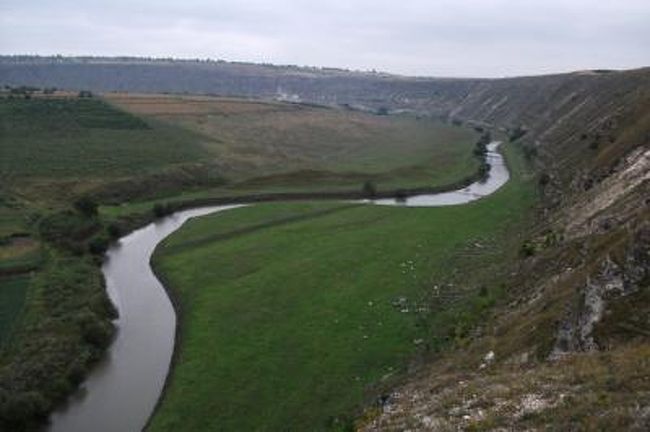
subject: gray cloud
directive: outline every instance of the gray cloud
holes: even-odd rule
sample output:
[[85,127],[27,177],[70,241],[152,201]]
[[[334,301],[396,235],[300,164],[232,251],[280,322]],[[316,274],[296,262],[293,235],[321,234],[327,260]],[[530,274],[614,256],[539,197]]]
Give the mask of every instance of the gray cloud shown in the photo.
[[643,0],[594,1],[572,0],[404,0],[400,2],[380,0],[332,0],[321,2],[298,0],[187,0],[174,2],[147,0],[30,0],[0,0],[0,54],[128,55],[194,57],[381,70],[413,75],[456,76],[497,76],[544,73],[590,68],[632,68],[650,64],[650,2]]

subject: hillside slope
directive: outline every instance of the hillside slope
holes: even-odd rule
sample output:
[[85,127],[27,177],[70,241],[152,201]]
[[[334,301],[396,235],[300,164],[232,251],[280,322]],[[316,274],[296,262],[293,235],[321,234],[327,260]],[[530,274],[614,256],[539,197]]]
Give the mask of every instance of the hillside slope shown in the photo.
[[385,396],[379,405],[368,410],[360,423],[362,430],[513,430],[648,430],[650,424],[650,127],[649,74],[647,70],[616,74],[567,77],[563,83],[529,88],[528,106],[510,110],[507,105],[522,106],[513,99],[528,86],[523,81],[499,91],[494,87],[475,92],[452,115],[507,126],[524,125],[527,131],[520,140],[525,152],[539,170],[539,187],[542,198],[537,220],[521,250],[522,259],[511,267],[511,276],[503,281],[508,291],[508,299],[474,334],[459,342],[455,350],[435,357],[398,388]]

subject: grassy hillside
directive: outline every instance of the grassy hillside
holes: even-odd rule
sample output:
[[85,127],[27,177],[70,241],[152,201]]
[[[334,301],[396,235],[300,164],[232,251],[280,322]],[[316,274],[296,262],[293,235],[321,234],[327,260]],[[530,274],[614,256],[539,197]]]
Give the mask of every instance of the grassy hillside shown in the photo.
[[[514,168],[513,180],[495,195],[470,205],[444,208],[399,208],[330,203],[262,204],[192,221],[164,242],[154,260],[156,268],[180,302],[181,328],[178,360],[165,398],[152,424],[151,430],[318,430],[345,426],[345,417],[404,367],[416,352],[434,352],[454,340],[462,340],[488,306],[499,296],[499,287],[493,283],[494,268],[517,253],[517,233],[532,202],[532,190],[523,177],[523,166],[517,154],[509,150],[509,159]],[[435,286],[440,296],[430,297]],[[474,267],[472,275],[462,271]]]
[[207,154],[198,144],[197,136],[159,123],[151,125],[140,119],[123,111],[116,110],[101,100],[72,98],[60,99],[35,99],[0,99],[0,116],[3,133],[3,156],[0,163],[0,172],[7,177],[69,178],[90,177],[111,178],[142,173],[169,165],[199,160]]
[[222,98],[187,96],[157,96],[108,94],[108,101],[132,113],[183,127],[210,138],[203,141],[204,147],[218,162],[222,170],[236,183],[238,188],[251,190],[292,188],[345,187],[357,188],[366,180],[373,180],[381,187],[407,187],[451,183],[477,169],[477,163],[470,153],[478,136],[470,130],[451,126],[429,119],[417,119],[413,116],[379,116],[342,109],[333,109],[295,104]]

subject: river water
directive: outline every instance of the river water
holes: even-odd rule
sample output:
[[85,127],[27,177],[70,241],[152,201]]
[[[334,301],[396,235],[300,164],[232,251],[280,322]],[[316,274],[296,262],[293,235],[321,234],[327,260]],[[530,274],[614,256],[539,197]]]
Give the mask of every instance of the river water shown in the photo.
[[174,310],[165,290],[150,269],[151,256],[157,244],[191,218],[239,207],[235,205],[229,205],[187,210],[173,214],[132,233],[123,238],[107,251],[107,258],[102,268],[109,296],[119,311],[119,318],[116,322],[118,333],[104,360],[94,368],[77,393],[60,409],[52,414],[50,427],[51,432],[122,432],[139,431],[144,427],[160,395],[168,372],[174,345],[176,318]]
[[[109,296],[121,315],[115,322],[118,332],[104,360],[93,369],[86,380],[65,405],[52,414],[49,428],[50,432],[138,432],[145,426],[154,409],[162,391],[169,369],[174,347],[176,315],[164,288],[151,271],[150,260],[155,248],[162,240],[182,226],[188,219],[235,208],[243,205],[225,205],[180,211],[157,221],[124,237],[108,250],[106,259],[102,268]],[[488,145],[488,162],[492,166],[486,182],[477,182],[461,190],[436,194],[414,196],[405,200],[385,199],[371,201],[378,205],[423,206],[441,206],[462,204],[479,199],[496,191],[508,181],[509,173],[497,148],[500,143],[494,142]]]
[[501,142],[493,142],[488,145],[487,161],[491,166],[489,173],[489,177],[483,182],[476,182],[463,189],[443,193],[433,194],[416,195],[403,200],[398,200],[393,198],[387,199],[379,199],[371,202],[380,205],[399,205],[413,207],[432,207],[465,204],[491,194],[503,186],[509,179],[509,172],[502,156],[497,150]]

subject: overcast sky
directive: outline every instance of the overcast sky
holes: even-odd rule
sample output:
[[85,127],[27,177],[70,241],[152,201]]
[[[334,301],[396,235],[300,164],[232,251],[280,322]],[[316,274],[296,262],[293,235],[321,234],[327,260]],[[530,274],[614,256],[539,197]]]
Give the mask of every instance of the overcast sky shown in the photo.
[[650,0],[248,0],[0,0],[0,54],[123,55],[218,59],[378,70],[409,75],[445,76],[505,76],[558,72],[591,68],[630,68],[650,65]]

